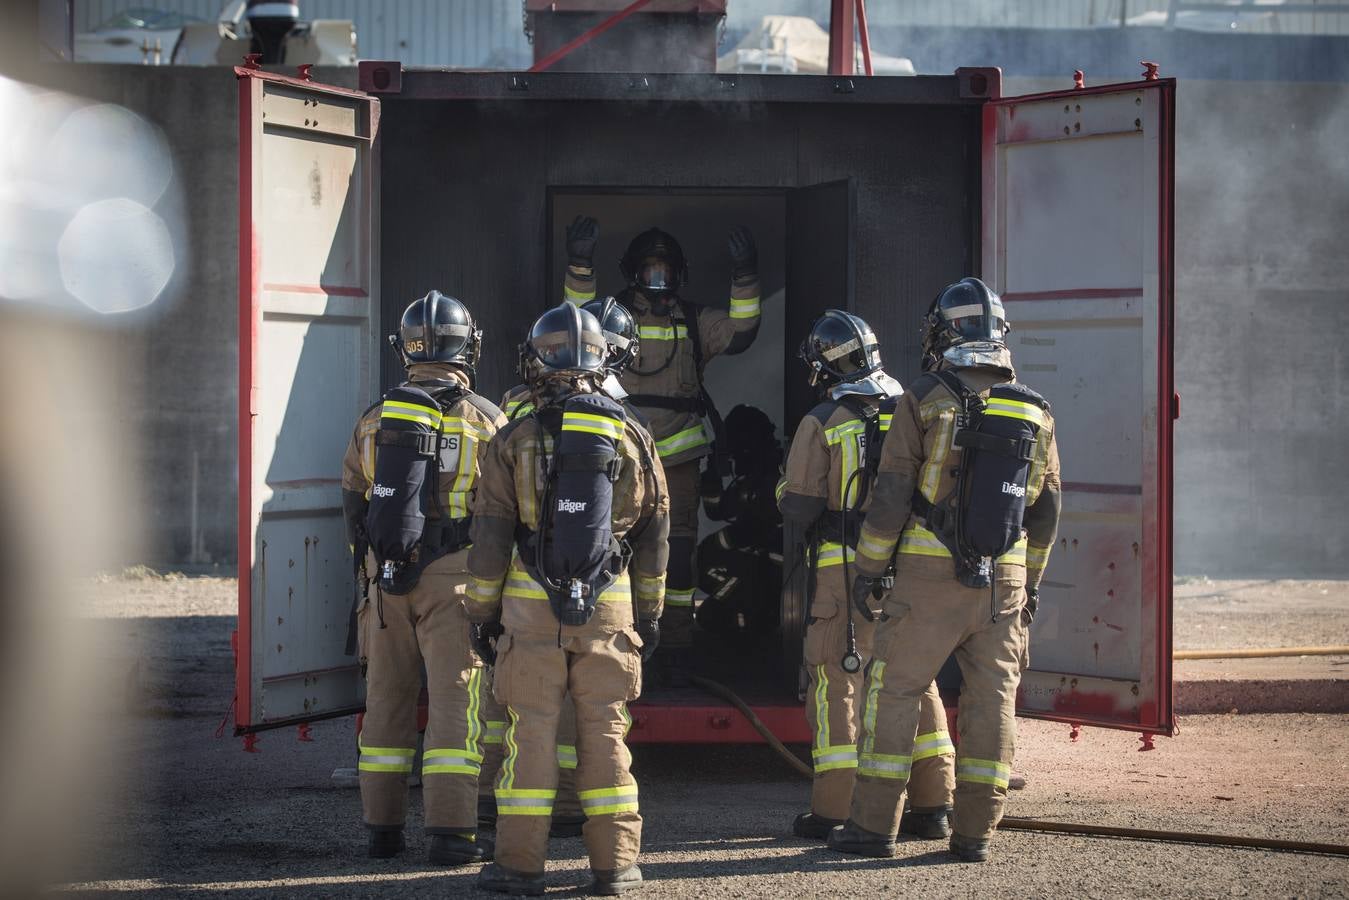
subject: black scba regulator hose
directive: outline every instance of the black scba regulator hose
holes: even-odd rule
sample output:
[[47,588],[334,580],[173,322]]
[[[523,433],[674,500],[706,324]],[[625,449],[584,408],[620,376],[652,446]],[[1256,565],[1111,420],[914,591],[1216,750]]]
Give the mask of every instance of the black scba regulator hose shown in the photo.
[[[1145,829],[1083,824],[1021,817],[1003,816],[998,829],[1165,842],[1349,857],[1349,845],[1298,841],[1170,830]],[[799,774],[808,779],[814,779],[813,770],[772,733],[746,702],[726,686],[706,678],[694,676],[690,682],[711,694],[725,700],[742,713],[749,723],[780,756]]]

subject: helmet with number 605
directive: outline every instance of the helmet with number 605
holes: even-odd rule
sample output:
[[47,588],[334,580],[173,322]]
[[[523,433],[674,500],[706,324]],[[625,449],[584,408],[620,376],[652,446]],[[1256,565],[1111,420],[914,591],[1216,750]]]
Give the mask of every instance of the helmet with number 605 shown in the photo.
[[399,353],[405,367],[421,362],[442,362],[453,363],[463,367],[471,374],[479,359],[482,335],[466,306],[460,300],[434,290],[412,302],[403,313],[397,333],[389,336],[389,341]]

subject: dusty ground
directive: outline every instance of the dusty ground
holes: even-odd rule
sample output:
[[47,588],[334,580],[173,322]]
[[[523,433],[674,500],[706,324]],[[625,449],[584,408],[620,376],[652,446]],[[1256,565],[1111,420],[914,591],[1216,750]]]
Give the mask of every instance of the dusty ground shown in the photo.
[[[472,892],[474,871],[435,870],[420,860],[425,845],[414,827],[405,859],[383,863],[364,859],[357,794],[330,786],[331,769],[352,764],[353,724],[345,719],[314,726],[314,743],[299,743],[291,730],[267,734],[257,754],[244,754],[237,739],[213,737],[232,696],[229,633],[233,626],[234,582],[226,579],[112,580],[96,586],[87,607],[107,633],[106,654],[124,673],[129,732],[99,752],[126,779],[125,788],[96,798],[79,840],[88,842],[64,882],[75,893],[172,897],[213,893],[244,897],[431,896]],[[955,865],[938,844],[908,842],[895,862],[845,858],[785,835],[793,815],[805,807],[808,786],[764,748],[638,748],[636,767],[647,822],[642,863],[650,896],[886,896],[911,891],[918,896],[1349,896],[1349,859],[1013,832],[998,835],[995,860],[983,866]],[[1136,735],[1086,729],[1073,744],[1064,725],[1022,721],[1018,764],[1032,780],[1009,804],[1010,814],[1083,822],[1349,843],[1349,715],[1230,715],[1186,718],[1177,739],[1159,739],[1156,751],[1138,754]],[[1308,583],[1189,583],[1178,588],[1178,647],[1348,643],[1349,585]],[[581,841],[553,842],[551,895],[574,895],[585,880]],[[414,790],[414,826],[420,799]]]

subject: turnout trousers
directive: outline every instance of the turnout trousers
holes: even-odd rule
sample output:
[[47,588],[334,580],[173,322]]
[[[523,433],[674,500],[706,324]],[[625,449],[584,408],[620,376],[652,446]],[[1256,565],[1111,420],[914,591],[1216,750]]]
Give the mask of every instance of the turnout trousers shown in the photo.
[[667,573],[664,614],[661,619],[662,648],[688,647],[693,641],[694,593],[697,581],[696,571],[696,548],[698,531],[699,485],[702,459],[695,459],[664,469],[670,501],[669,559]]
[[[812,613],[806,632],[804,657],[809,679],[806,710],[812,737],[813,778],[811,812],[818,817],[839,820],[848,818],[859,761],[858,749],[865,685],[865,670],[849,674],[840,666],[847,649],[847,627],[850,605],[841,559],[842,548],[838,544],[824,543],[819,548]],[[921,696],[909,800],[914,809],[933,810],[951,806],[954,783],[954,749],[947,731],[945,711],[933,681]],[[864,663],[872,657],[873,639],[878,625],[854,611],[852,615],[858,651]]]
[[1019,613],[1026,597],[1021,583],[995,580],[995,590],[966,588],[950,577],[902,573],[884,607],[888,618],[878,623],[872,660],[865,686],[857,789],[852,799],[850,819],[868,831],[896,834],[906,788],[926,747],[920,738],[923,698],[934,693],[933,678],[953,651],[963,676],[957,725],[959,750],[955,762],[954,809],[951,822],[954,833],[973,839],[989,838],[1002,816],[1015,749],[1015,699],[1026,632]]
[[[556,802],[553,811],[553,818],[577,819],[583,815],[576,795],[575,780],[578,761],[576,743],[576,719],[574,707],[569,698],[562,705],[559,716],[556,750],[559,773]],[[479,784],[479,806],[495,809],[495,782],[504,759],[504,738],[507,724],[505,707],[496,700],[491,691],[486,691],[482,699],[483,728],[482,751],[484,756]]]
[[462,603],[469,577],[465,572],[466,551],[439,558],[424,570],[416,587],[408,595],[382,595],[382,628],[377,599],[363,604],[363,651],[368,659],[366,711],[359,740],[358,772],[365,824],[375,830],[400,829],[405,823],[407,807],[407,777],[412,771],[417,744],[417,707],[425,667],[428,703],[422,770],[425,822],[427,833],[473,835],[477,829],[477,794],[481,760],[481,701],[489,693],[485,670],[470,649],[467,620]]

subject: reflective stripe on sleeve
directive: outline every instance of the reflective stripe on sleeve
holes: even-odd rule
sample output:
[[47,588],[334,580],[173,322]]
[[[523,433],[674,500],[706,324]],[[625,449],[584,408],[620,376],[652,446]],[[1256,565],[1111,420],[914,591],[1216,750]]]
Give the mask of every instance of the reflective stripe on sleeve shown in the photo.
[[556,754],[558,766],[563,769],[576,769],[578,763],[577,750],[574,745],[566,745],[558,744],[556,747]]
[[691,449],[707,445],[709,440],[704,427],[701,423],[693,427],[676,433],[656,443],[657,454],[663,458]]
[[672,589],[667,587],[665,593],[665,604],[667,607],[690,608],[694,607],[694,589]]
[[687,326],[683,324],[678,324],[673,326],[639,326],[638,333],[640,341],[670,341],[688,338]]
[[624,785],[577,792],[583,812],[589,817],[624,812],[638,812],[638,787],[636,783]]
[[999,761],[962,757],[957,757],[956,764],[956,780],[991,785],[1007,789],[1011,771],[1010,766]]
[[858,539],[857,550],[864,558],[879,561],[887,560],[894,554],[895,540],[881,538],[864,523]]
[[1038,547],[1034,545],[1028,544],[1026,552],[1026,564],[1033,567],[1042,568],[1046,567],[1051,551],[1051,547]]
[[478,605],[491,606],[497,603],[502,593],[504,578],[492,579],[484,579],[477,576],[471,576],[466,591],[466,601]]
[[751,298],[739,299],[731,297],[729,315],[731,319],[744,319],[758,317],[760,313],[760,297],[756,296]]
[[946,755],[953,755],[955,751],[954,745],[948,733],[943,731],[921,734],[916,736],[912,757],[914,761]]
[[571,301],[587,301],[595,299],[597,290],[593,287],[587,291],[579,291],[564,283],[564,299]]
[[358,771],[381,773],[407,774],[412,771],[415,748],[367,747],[358,740],[359,757],[358,762]]
[[666,575],[662,574],[658,576],[646,576],[634,575],[631,580],[634,599],[649,602],[659,601],[665,594]]
[[503,743],[506,726],[505,720],[485,720],[483,724],[483,732],[482,743],[495,745]]
[[912,756],[881,754],[870,752],[862,752],[858,767],[858,775],[895,780],[908,780],[912,766]]
[[498,815],[543,816],[551,816],[557,790],[539,789],[519,789],[498,787],[495,791]]
[[780,478],[775,488],[775,498],[779,505],[780,505],[787,488],[787,480],[785,476]]
[[[822,568],[843,565],[845,548],[841,544],[830,542],[822,542],[819,546],[816,561],[817,568]],[[852,562],[855,558],[855,552],[850,548],[846,548],[847,561]]]

